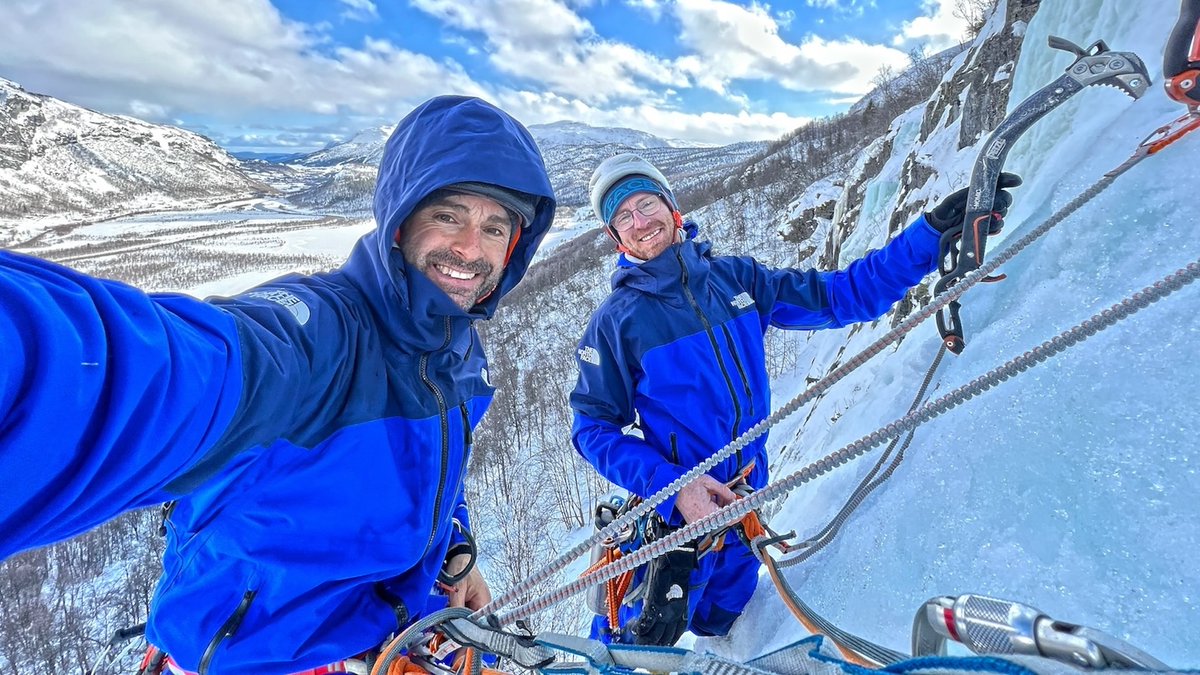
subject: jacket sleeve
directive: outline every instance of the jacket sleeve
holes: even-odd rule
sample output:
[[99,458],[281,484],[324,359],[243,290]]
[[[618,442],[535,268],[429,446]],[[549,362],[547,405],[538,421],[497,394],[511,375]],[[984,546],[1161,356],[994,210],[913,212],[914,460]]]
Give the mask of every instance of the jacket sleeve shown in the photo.
[[[612,338],[618,336],[618,331],[600,329],[604,323],[601,309],[593,318],[577,351],[579,373],[576,387],[569,398],[574,414],[572,440],[577,452],[609,481],[644,498],[651,496],[686,473],[687,468],[674,464],[644,441],[637,431],[626,432],[626,428],[635,423],[633,369],[637,365],[627,363],[622,349]],[[670,518],[676,500],[672,497],[657,507],[663,518]]]
[[925,221],[923,214],[881,249],[871,251],[842,270],[830,272],[819,272],[814,270],[772,269],[757,265],[752,283],[760,313],[769,316],[771,325],[787,329],[813,329],[842,327],[852,323],[873,320],[883,315],[913,287],[937,267],[939,234]]
[[237,331],[230,316],[195,298],[173,295],[151,295],[117,282],[97,279],[42,260],[9,252],[0,252],[0,474],[0,560],[20,550],[52,543],[86,531],[123,512],[165,500],[164,486],[195,463],[225,431],[239,402],[243,383]]
[[370,410],[349,411],[349,399],[355,395],[354,387],[386,387],[386,375],[375,355],[361,353],[356,335],[355,318],[338,291],[302,275],[290,275],[271,281],[232,298],[215,298],[208,300],[233,319],[237,329],[241,368],[244,372],[242,399],[227,432],[190,470],[165,487],[176,495],[190,492],[219,471],[236,456],[282,439],[298,447],[312,447],[341,428],[355,423],[354,413],[366,422],[371,416]]

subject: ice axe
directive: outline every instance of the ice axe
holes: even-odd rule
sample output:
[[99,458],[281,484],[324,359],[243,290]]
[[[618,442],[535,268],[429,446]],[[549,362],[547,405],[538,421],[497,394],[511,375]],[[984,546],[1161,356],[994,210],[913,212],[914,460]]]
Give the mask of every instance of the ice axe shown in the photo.
[[[942,275],[934,287],[935,295],[942,293],[979,267],[984,259],[986,240],[993,215],[992,206],[1005,159],[1016,140],[1033,124],[1076,93],[1091,85],[1113,86],[1136,100],[1147,91],[1150,81],[1145,65],[1138,56],[1130,52],[1111,51],[1103,41],[1097,41],[1086,49],[1062,38],[1050,36],[1049,47],[1076,54],[1077,58],[1060,77],[1026,99],[1004,119],[987,140],[973,167],[963,225],[944,235],[939,265]],[[959,315],[960,303],[955,299],[936,315],[938,328],[947,349],[957,355],[966,347]]]

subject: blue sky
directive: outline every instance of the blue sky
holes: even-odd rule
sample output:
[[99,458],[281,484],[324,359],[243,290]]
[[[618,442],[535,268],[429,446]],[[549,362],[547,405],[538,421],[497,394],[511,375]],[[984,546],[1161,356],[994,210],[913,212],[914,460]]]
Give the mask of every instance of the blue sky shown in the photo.
[[442,93],[475,94],[502,106],[527,125],[572,120],[599,126],[626,126],[668,137],[712,144],[777,138],[812,118],[838,113],[869,89],[881,66],[902,70],[913,47],[937,50],[959,42],[965,28],[952,0],[798,0],[770,3],[705,0],[410,0],[23,0],[0,3],[0,75],[29,89],[97,110],[182,126],[203,133],[229,149],[296,151],[316,149],[367,128],[393,124],[420,101]]

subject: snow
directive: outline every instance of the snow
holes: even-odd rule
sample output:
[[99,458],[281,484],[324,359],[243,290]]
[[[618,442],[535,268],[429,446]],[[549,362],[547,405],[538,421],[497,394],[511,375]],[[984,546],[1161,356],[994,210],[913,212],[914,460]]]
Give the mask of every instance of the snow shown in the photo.
[[[904,463],[888,484],[876,491],[826,550],[786,574],[809,604],[846,630],[905,651],[914,610],[928,597],[976,592],[1028,603],[1059,619],[1105,629],[1178,668],[1200,666],[1200,647],[1191,637],[1200,620],[1200,515],[1196,444],[1200,429],[1193,407],[1200,395],[1195,358],[1200,298],[1194,285],[919,429]],[[1197,259],[1195,217],[1180,190],[1196,184],[1198,137],[1190,137],[1146,161],[1005,267],[1007,282],[977,287],[962,299],[967,351],[943,364],[933,396],[939,396]],[[1034,126],[1011,151],[1007,168],[1025,176],[1005,231],[988,246],[994,252],[1030,230],[1127,157],[1147,133],[1184,112],[1156,87],[1136,103],[1111,88],[1087,89]],[[878,357],[772,431],[770,444],[779,477],[853,441],[904,414],[937,347],[936,331],[929,321],[885,357]],[[1031,23],[1014,79],[1010,108],[1063,72],[1071,58],[1045,47],[1047,35],[1060,35],[1084,44],[1102,36],[1113,49],[1139,52],[1155,76],[1175,12],[1168,2],[1116,3],[1095,1],[1045,2]],[[729,640],[703,645],[741,657],[760,654],[804,636],[765,578]],[[796,491],[772,518],[774,529],[815,533],[835,512],[874,459],[870,456]],[[845,335],[814,333],[801,360],[824,369]],[[942,175],[968,175],[973,153],[933,159]],[[776,381],[777,407],[802,391],[802,373]],[[848,340],[847,358],[881,336],[888,326],[883,323]],[[878,179],[885,186],[898,177],[887,172]]]
[[561,207],[556,210],[555,216],[550,229],[543,239],[533,259],[534,263],[547,258],[558,246],[571,240],[583,232],[599,227],[599,221],[593,216],[590,206],[574,210],[566,207]]
[[[896,209],[896,199],[900,181],[900,170],[911,146],[920,131],[923,110],[923,106],[918,106],[898,117],[892,126],[886,139],[892,142],[892,151],[884,166],[883,174],[889,178],[873,180],[867,186],[857,224],[852,235],[844,241],[841,254],[841,267],[865,254],[874,242],[885,240],[891,215]],[[856,170],[861,170],[861,166],[856,166]]]

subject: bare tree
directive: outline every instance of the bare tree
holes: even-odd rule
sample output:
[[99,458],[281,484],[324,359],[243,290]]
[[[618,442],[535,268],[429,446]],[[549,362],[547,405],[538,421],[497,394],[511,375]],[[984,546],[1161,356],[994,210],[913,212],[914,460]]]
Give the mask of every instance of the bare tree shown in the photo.
[[997,0],[955,0],[955,6],[952,13],[956,17],[964,20],[967,24],[967,41],[971,40],[978,36],[997,4]]

